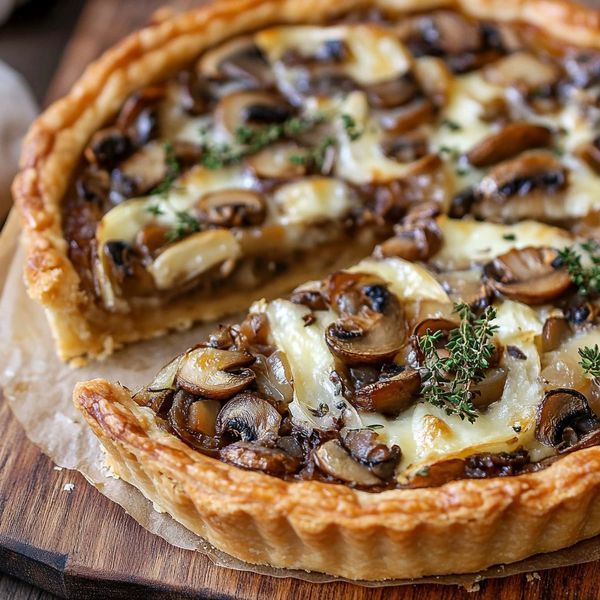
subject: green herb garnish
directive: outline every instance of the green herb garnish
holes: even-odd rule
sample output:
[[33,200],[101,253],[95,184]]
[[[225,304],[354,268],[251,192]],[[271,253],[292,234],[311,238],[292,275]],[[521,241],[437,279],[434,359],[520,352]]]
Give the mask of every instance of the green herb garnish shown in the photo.
[[507,233],[509,234],[505,234],[502,236],[504,240],[510,241],[514,241],[518,238],[517,237],[514,233]]
[[594,378],[596,377],[600,377],[600,349],[597,344],[592,347],[582,347],[577,350],[581,359],[579,363],[586,374]]
[[163,214],[163,211],[159,204],[155,204],[153,205],[146,207],[146,211],[156,216]]
[[455,121],[448,119],[443,119],[441,125],[446,127],[452,131],[458,131],[462,130],[462,126],[458,123]]
[[494,307],[487,307],[481,317],[477,318],[470,307],[466,303],[455,304],[454,310],[461,318],[460,325],[451,331],[445,348],[449,351],[449,356],[439,356],[437,344],[444,335],[443,331],[428,332],[418,339],[419,346],[424,355],[424,365],[427,370],[421,389],[421,396],[430,403],[445,410],[448,415],[456,414],[462,419],[468,419],[472,424],[477,419],[478,414],[473,404],[474,393],[471,386],[482,381],[488,368],[495,349],[492,338],[498,327],[490,322],[497,316]]
[[580,244],[581,249],[587,254],[588,261],[591,263],[588,267],[583,265],[583,256],[576,251],[573,247],[566,247],[559,252],[558,259],[558,263],[565,266],[570,277],[573,282],[578,288],[579,293],[584,296],[592,294],[596,294],[600,292],[600,245],[593,240],[589,240]]
[[177,222],[173,228],[165,234],[166,239],[171,242],[176,241],[192,233],[200,231],[201,225],[199,221],[195,217],[184,211],[176,211]]
[[302,154],[295,154],[290,156],[289,160],[291,163],[299,165],[312,166],[318,171],[322,171],[327,157],[328,148],[336,146],[336,139],[330,136],[328,136],[320,141],[318,145],[313,148],[307,150]]
[[355,119],[351,115],[347,114],[342,114],[341,117],[344,128],[348,136],[351,141],[355,141],[359,139],[363,134],[363,130],[358,128]]
[[171,143],[164,143],[165,157],[165,161],[167,169],[166,175],[162,182],[155,187],[149,194],[158,194],[166,198],[173,187],[173,186],[181,171],[181,166],[176,156],[174,148]]

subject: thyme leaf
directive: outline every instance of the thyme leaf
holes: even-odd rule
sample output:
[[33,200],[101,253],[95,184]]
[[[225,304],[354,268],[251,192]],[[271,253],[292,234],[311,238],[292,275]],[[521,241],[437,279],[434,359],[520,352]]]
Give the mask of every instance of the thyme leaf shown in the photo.
[[177,211],[176,213],[177,221],[174,227],[165,234],[166,239],[171,242],[176,241],[192,233],[200,231],[201,227],[200,221],[190,214],[184,211]]
[[442,331],[428,332],[418,339],[419,346],[424,355],[424,363],[427,370],[421,388],[421,396],[430,403],[445,410],[448,415],[456,414],[462,419],[467,419],[472,423],[479,417],[473,403],[474,393],[471,386],[482,381],[488,368],[495,349],[492,339],[497,327],[491,323],[496,315],[495,307],[487,307],[479,319],[467,304],[459,303],[454,308],[461,320],[460,325],[450,332],[446,348],[449,352],[449,356],[439,356],[438,345],[443,335]]
[[[176,180],[181,172],[181,166],[176,156],[174,148],[171,143],[164,143],[165,159],[167,169],[165,177],[161,183],[151,190],[150,194],[157,194],[166,197],[172,189]],[[157,215],[161,213],[153,213]],[[152,212],[149,207],[149,212]]]
[[587,346],[577,349],[581,360],[578,362],[586,374],[592,377],[600,377],[600,349],[597,343],[592,347]]
[[584,296],[600,293],[600,245],[593,240],[589,240],[580,244],[580,246],[587,256],[589,267],[583,264],[583,256],[572,247],[566,247],[560,251],[557,259],[558,265],[556,266],[564,265],[572,281],[578,288],[579,293]]

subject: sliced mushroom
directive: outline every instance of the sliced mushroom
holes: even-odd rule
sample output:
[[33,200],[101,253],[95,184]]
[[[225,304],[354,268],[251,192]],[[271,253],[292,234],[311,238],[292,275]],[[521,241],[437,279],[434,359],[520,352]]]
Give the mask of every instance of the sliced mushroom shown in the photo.
[[591,302],[587,298],[583,298],[576,294],[567,304],[564,308],[564,314],[568,321],[573,327],[578,328],[594,323],[599,309]]
[[306,149],[293,142],[283,142],[271,145],[247,159],[247,164],[257,177],[268,179],[286,179],[303,176],[306,172],[306,163],[308,159],[308,154]]
[[278,476],[290,475],[298,470],[300,466],[300,460],[286,453],[283,449],[266,447],[256,443],[240,441],[229,445],[221,449],[219,454],[221,459],[238,467],[246,469],[260,471],[271,475]]
[[341,314],[342,318],[331,324],[325,332],[325,338],[331,352],[349,365],[381,363],[391,359],[398,353],[406,338],[403,316],[403,310],[396,296],[388,291],[386,282],[372,275],[359,273],[339,272],[329,277],[322,292],[331,306]]
[[[137,151],[126,160],[121,163],[118,168],[121,177],[130,181],[135,190],[135,195],[144,195],[164,180],[167,175],[166,154],[162,144],[151,142]],[[113,171],[112,176],[113,186],[115,179],[115,171]]]
[[192,395],[183,391],[179,391],[175,396],[171,407],[168,413],[168,421],[170,426],[181,439],[191,446],[203,452],[215,456],[218,451],[218,441],[213,437],[198,431],[194,431],[190,428],[189,417],[189,411],[192,404],[198,400]]
[[506,125],[499,131],[488,136],[474,146],[467,154],[467,158],[472,165],[478,167],[486,167],[515,156],[526,150],[549,146],[552,140],[552,134],[551,130],[543,126],[525,122],[514,122]]
[[264,221],[266,210],[265,200],[260,194],[246,189],[230,188],[206,194],[197,202],[196,206],[200,220],[214,226],[223,227],[240,227],[258,225]]
[[91,163],[105,169],[110,170],[115,167],[118,163],[130,155],[133,150],[133,145],[130,137],[115,126],[110,128],[101,130],[94,134],[88,146],[85,150],[85,157]]
[[395,236],[387,240],[375,248],[374,255],[379,258],[390,257],[394,256],[410,261],[425,261],[438,252],[442,244],[442,233],[437,223],[433,220],[425,220],[414,223],[395,227]]
[[396,415],[405,410],[413,403],[420,388],[421,378],[417,370],[407,367],[385,377],[381,377],[375,382],[367,385],[356,391],[352,400],[353,404],[364,411],[377,412],[388,415]]
[[[383,146],[389,146],[390,142],[394,139],[393,135],[405,134],[414,130],[418,127],[432,121],[435,114],[433,103],[429,99],[420,97],[396,109],[382,112],[379,121],[381,125],[386,132],[390,141],[384,142]],[[421,133],[422,138],[425,133],[416,131],[415,136]]]
[[76,189],[79,197],[88,202],[101,205],[107,199],[110,186],[110,175],[106,170],[93,167],[88,167],[76,181]]
[[387,137],[382,140],[381,147],[385,155],[390,158],[401,163],[406,163],[415,161],[427,155],[428,151],[428,142],[427,137],[424,132],[419,130],[402,135],[396,135],[392,137]]
[[166,92],[165,86],[161,85],[156,85],[144,88],[131,95],[126,101],[121,110],[117,119],[117,127],[128,134],[136,146],[142,146],[158,136],[159,119],[158,118],[158,103],[164,99]]
[[558,297],[565,293],[571,285],[571,279],[567,271],[562,267],[556,267],[555,263],[558,253],[555,249],[544,247],[529,247],[513,249],[506,253],[497,257],[483,268],[484,279],[488,285],[497,292],[509,298],[533,305],[545,303]]
[[475,309],[482,309],[491,304],[493,298],[493,294],[486,284],[481,281],[481,275],[478,269],[473,269],[465,271],[454,271],[446,273],[441,273],[437,278],[453,302],[463,302]]
[[577,148],[576,153],[580,158],[586,162],[588,166],[592,169],[600,176],[600,135],[591,141]]
[[326,442],[319,447],[314,454],[314,459],[318,468],[325,473],[339,480],[359,486],[368,487],[374,486],[382,483],[382,480],[371,472],[367,466],[355,461],[343,447],[339,441],[334,439]]
[[296,304],[300,304],[305,306],[312,310],[326,310],[327,306],[325,299],[321,293],[320,282],[309,282],[295,288],[290,297],[290,301]]
[[551,316],[546,319],[543,327],[541,337],[541,351],[545,353],[555,351],[572,333],[568,320],[562,316]]
[[272,93],[243,91],[231,93],[221,98],[215,110],[215,118],[233,137],[241,127],[253,127],[276,123],[281,123],[290,118],[293,114],[292,108],[280,97]]
[[560,71],[554,64],[544,61],[535,55],[525,51],[519,51],[508,55],[486,66],[484,70],[484,78],[489,82],[505,88],[514,87],[526,94],[538,89],[554,84],[560,76]]
[[271,87],[274,83],[274,76],[268,63],[263,53],[254,42],[252,35],[235,38],[205,53],[198,63],[198,70],[205,76],[216,79],[230,78],[236,80],[240,80],[253,87]]
[[169,238],[168,234],[170,230],[167,227],[155,224],[150,224],[143,227],[136,236],[136,247],[140,249],[146,256],[154,257],[158,250],[159,250],[169,242]]
[[408,73],[400,77],[370,85],[365,89],[369,105],[375,108],[389,109],[403,105],[414,98],[419,92],[418,86],[412,74]]
[[156,292],[152,278],[145,268],[140,255],[132,245],[119,240],[110,240],[103,245],[101,257],[112,282],[116,284],[124,296],[140,296]]
[[372,473],[384,480],[389,480],[394,477],[395,471],[400,459],[401,451],[399,447],[395,445],[390,448],[386,445],[379,441],[379,437],[375,431],[368,429],[351,430],[347,431],[343,437],[342,443],[354,459],[368,466]]
[[216,400],[212,400],[200,399],[190,405],[188,412],[188,427],[191,431],[204,434],[208,436],[214,436],[216,431],[215,428],[217,416],[221,408],[220,402]]
[[248,387],[255,379],[254,372],[246,367],[254,363],[254,357],[247,352],[223,350],[210,347],[197,347],[187,352],[183,355],[177,371],[176,381],[179,386],[190,393],[212,399],[224,399],[229,398]]
[[528,203],[531,199],[531,193],[535,190],[539,190],[545,195],[557,193],[565,188],[568,182],[568,171],[557,159],[548,153],[540,152],[528,152],[508,161],[502,162],[489,171],[487,175],[482,179],[476,191],[477,196],[481,199],[489,199],[498,203],[503,203],[515,196],[528,196]]
[[438,487],[452,481],[464,478],[465,464],[465,459],[454,458],[442,461],[422,467],[415,472],[408,483],[407,487],[412,488]]
[[133,398],[138,404],[149,407],[157,414],[164,416],[164,408],[167,404],[170,407],[169,403],[175,393],[176,388],[175,381],[175,377],[181,356],[178,356],[161,369],[150,384],[135,394]]
[[179,76],[179,82],[181,90],[180,97],[180,103],[183,110],[189,114],[196,116],[203,115],[209,111],[213,102],[213,97],[208,80],[204,77],[194,72],[188,71],[182,71]]
[[429,332],[443,331],[446,337],[450,332],[458,327],[459,323],[448,319],[431,317],[423,320],[416,324],[413,330],[412,335],[416,337],[421,337]]
[[236,396],[226,403],[219,413],[216,423],[216,434],[221,437],[226,434],[245,442],[256,441],[266,443],[273,440],[277,437],[281,421],[281,415],[269,402],[252,393],[244,392]]
[[546,393],[537,413],[535,436],[542,444],[560,449],[573,445],[579,441],[583,436],[600,427],[600,421],[592,412],[584,395],[572,389],[560,388]]
[[414,71],[415,77],[422,91],[433,103],[437,107],[441,107],[445,106],[448,100],[453,80],[453,77],[446,64],[441,58],[429,56],[424,56],[416,59],[414,65]]
[[472,402],[476,409],[480,410],[499,400],[502,396],[508,373],[507,369],[500,367],[494,367],[487,370],[483,380],[471,387],[472,397]]

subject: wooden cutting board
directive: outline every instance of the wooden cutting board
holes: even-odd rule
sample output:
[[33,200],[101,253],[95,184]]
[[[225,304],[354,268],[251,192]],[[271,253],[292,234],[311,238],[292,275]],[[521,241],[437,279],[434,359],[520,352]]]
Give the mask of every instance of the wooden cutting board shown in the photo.
[[[71,598],[172,598],[191,597],[223,600],[227,599],[378,600],[402,599],[436,600],[462,598],[473,600],[500,600],[569,598],[582,600],[600,597],[596,581],[600,571],[599,562],[542,572],[534,577],[516,576],[483,582],[480,591],[468,593],[462,588],[434,585],[370,589],[343,583],[315,585],[293,579],[279,579],[215,567],[204,555],[175,548],[142,528],[119,507],[103,496],[76,472],[54,469],[52,462],[27,440],[23,430],[0,397],[0,570],[59,595]],[[144,24],[152,10],[165,0],[89,0],[50,90],[49,100],[57,99],[72,84],[86,64],[129,31]],[[183,8],[193,5],[193,0],[176,0],[173,5]],[[64,489],[66,483],[75,485],[71,492]]]

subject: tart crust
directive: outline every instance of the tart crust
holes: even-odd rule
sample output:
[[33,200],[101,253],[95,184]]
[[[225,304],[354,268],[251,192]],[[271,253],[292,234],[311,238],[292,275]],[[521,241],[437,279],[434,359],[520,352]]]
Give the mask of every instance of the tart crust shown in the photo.
[[[173,301],[158,315],[110,314],[100,309],[82,289],[80,279],[67,254],[68,248],[62,233],[61,204],[69,182],[65,175],[73,172],[90,137],[114,115],[127,96],[137,89],[162,78],[186,64],[206,48],[234,35],[277,23],[319,23],[352,9],[372,6],[406,11],[448,7],[455,7],[470,15],[502,21],[520,21],[534,25],[563,41],[591,47],[600,47],[600,13],[562,0],[428,0],[424,3],[413,0],[338,0],[334,3],[312,0],[221,0],[180,15],[166,17],[131,35],[89,66],[68,95],[51,106],[33,124],[24,144],[19,173],[13,185],[15,201],[22,218],[27,259],[25,277],[30,296],[45,308],[60,356],[66,360],[82,356],[101,356],[126,343],[159,335],[169,329],[188,327],[194,320],[215,318],[249,305],[249,294],[234,295],[227,302],[205,303],[188,296]],[[275,295],[299,280],[288,272],[284,279],[274,279],[266,289],[256,290],[253,296]]]
[[476,572],[494,564],[514,562],[535,554],[560,549],[600,533],[600,448],[594,447],[567,455],[542,471],[515,477],[457,481],[435,488],[395,490],[372,494],[337,485],[313,481],[289,482],[258,472],[245,471],[199,453],[159,427],[151,410],[137,406],[128,390],[100,379],[77,385],[73,400],[108,452],[108,463],[117,475],[136,486],[161,509],[224,552],[250,563],[323,572],[355,580],[414,579],[425,575]]

